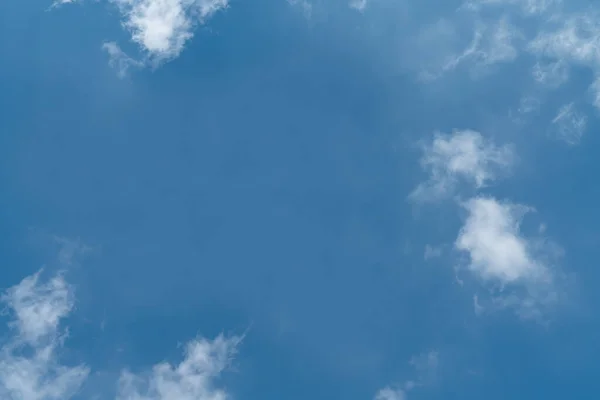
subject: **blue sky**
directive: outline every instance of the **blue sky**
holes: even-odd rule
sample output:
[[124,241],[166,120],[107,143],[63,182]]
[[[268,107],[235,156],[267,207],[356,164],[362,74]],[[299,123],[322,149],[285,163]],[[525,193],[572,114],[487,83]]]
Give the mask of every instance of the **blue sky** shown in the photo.
[[600,7],[589,1],[533,0],[410,1],[406,0],[61,0],[3,1],[0,5],[0,251],[4,310],[0,340],[0,398],[12,400],[102,399],[145,400],[347,399],[351,400],[592,399],[600,389],[597,333],[600,328],[597,260],[600,255],[597,118],[600,105]]

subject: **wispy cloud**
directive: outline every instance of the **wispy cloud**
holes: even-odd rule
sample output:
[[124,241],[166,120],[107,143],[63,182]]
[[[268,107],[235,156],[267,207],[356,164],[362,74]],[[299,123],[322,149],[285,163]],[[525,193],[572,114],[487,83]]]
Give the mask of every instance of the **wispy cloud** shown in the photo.
[[299,7],[302,11],[305,17],[309,19],[311,18],[313,9],[312,3],[307,0],[287,0],[288,4],[292,6]]
[[576,110],[573,102],[561,106],[552,122],[555,131],[558,138],[570,145],[574,145],[579,143],[587,127],[587,117],[582,113]]
[[549,71],[554,75],[558,76],[558,81],[562,83],[567,79],[564,69],[569,65],[575,65],[589,68],[595,76],[595,80],[591,83],[589,88],[594,94],[593,104],[600,109],[600,87],[597,83],[600,76],[600,13],[592,11],[588,12],[562,15],[538,33],[534,39],[529,43],[528,50],[537,56],[552,60],[560,68]]
[[498,293],[494,300],[497,306],[508,307],[515,307],[522,316],[539,315],[540,309],[553,303],[556,299],[555,277],[549,262],[553,255],[551,250],[536,238],[529,238],[522,234],[520,228],[521,220],[532,208],[522,205],[499,201],[491,197],[475,197],[464,203],[464,207],[467,212],[466,220],[455,242],[455,248],[468,256],[467,268],[484,283],[492,285]]
[[547,62],[539,61],[532,67],[532,76],[536,82],[551,88],[557,88],[569,80],[569,71],[568,64],[562,60],[552,62]]
[[415,369],[417,376],[416,384],[421,385],[432,383],[435,379],[439,366],[440,361],[438,352],[434,350],[430,350],[430,351],[422,353],[411,358],[410,363]]
[[443,251],[443,247],[441,246],[433,246],[428,244],[425,246],[424,255],[424,260],[426,261],[431,259],[440,257],[442,255]]
[[350,7],[357,10],[361,12],[365,10],[367,8],[368,0],[351,0],[349,4]]
[[576,14],[560,20],[559,24],[553,24],[539,32],[529,45],[529,49],[536,54],[560,60],[565,60],[576,63],[596,67],[600,66],[600,21],[594,15],[586,14]]
[[456,186],[461,180],[471,184],[476,188],[481,188],[493,181],[502,173],[506,172],[515,160],[515,156],[512,147],[508,145],[498,146],[491,141],[486,139],[478,132],[470,130],[462,130],[448,134],[436,133],[432,141],[423,147],[423,156],[420,161],[423,168],[429,173],[430,177],[428,181],[419,185],[409,196],[411,200],[421,202],[436,201],[452,194]]
[[60,6],[68,4],[72,4],[80,1],[78,0],[55,0],[51,5],[49,9],[50,10],[54,8],[60,7]]
[[469,0],[465,3],[465,7],[475,10],[478,10],[485,6],[501,6],[499,7],[513,6],[517,7],[526,14],[535,15],[542,14],[552,10],[561,4],[563,0]]
[[433,71],[429,70],[421,71],[419,75],[422,80],[429,81],[437,79],[441,77],[448,72],[456,69],[460,66],[464,64],[470,73],[475,77],[479,76],[487,72],[490,67],[496,64],[511,62],[518,57],[518,51],[515,42],[523,38],[521,32],[505,18],[501,18],[493,24],[476,22],[472,40],[469,44],[462,52],[448,56],[440,67],[436,67]]
[[121,78],[126,77],[131,67],[132,68],[139,68],[144,66],[143,62],[132,58],[125,53],[121,49],[116,42],[107,42],[102,45],[102,49],[108,53],[109,57],[109,65],[117,71],[117,75]]

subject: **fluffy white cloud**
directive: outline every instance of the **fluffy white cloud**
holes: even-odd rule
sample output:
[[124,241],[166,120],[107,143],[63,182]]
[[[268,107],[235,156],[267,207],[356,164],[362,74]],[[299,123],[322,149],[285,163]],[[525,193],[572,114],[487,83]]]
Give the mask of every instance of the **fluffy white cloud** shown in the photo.
[[434,201],[450,195],[459,181],[464,180],[478,188],[483,187],[497,178],[499,174],[505,172],[511,165],[515,158],[512,147],[508,145],[497,146],[489,140],[484,139],[480,133],[472,130],[453,131],[453,134],[435,134],[432,142],[423,147],[424,154],[421,160],[421,165],[430,175],[429,181],[421,184],[410,194],[409,198],[416,201]]
[[131,32],[132,40],[139,45],[152,61],[158,62],[176,57],[181,53],[187,41],[193,37],[193,30],[198,23],[202,24],[217,12],[228,6],[228,0],[110,0],[118,6],[124,18],[123,25]]
[[229,397],[226,391],[215,387],[214,382],[228,365],[239,343],[240,339],[236,337],[228,339],[221,336],[211,341],[202,338],[189,342],[186,347],[185,358],[178,365],[174,366],[165,362],[155,365],[150,373],[136,375],[126,371],[122,373],[117,397],[118,400],[225,400]]
[[468,200],[464,205],[469,214],[455,244],[457,249],[468,253],[470,260],[469,269],[485,280],[497,280],[504,284],[521,280],[538,279],[546,277],[548,272],[545,266],[536,261],[532,254],[527,239],[520,234],[520,219],[531,209],[524,206],[501,202],[489,197],[478,197]]
[[[499,201],[490,197],[477,197],[463,203],[468,215],[455,243],[456,249],[467,254],[469,259],[468,268],[473,274],[486,283],[490,283],[498,288],[499,294],[492,299],[496,308],[514,307],[521,316],[529,318],[538,317],[542,308],[555,303],[558,295],[554,283],[555,278],[552,268],[547,264],[552,255],[545,246],[535,239],[524,236],[520,230],[520,224],[524,215],[533,209],[522,205]],[[483,307],[478,303],[480,311]]]
[[[203,24],[219,11],[227,8],[230,0],[106,0],[117,6],[121,14],[123,27],[130,32],[132,41],[138,45],[143,54],[143,60],[135,60],[123,52],[115,42],[107,42],[102,46],[109,56],[109,62],[118,72],[120,76],[124,75],[131,66],[139,67],[149,64],[154,66],[177,57],[183,50],[186,43],[193,37],[196,26]],[[76,2],[78,0],[58,0],[53,3],[53,7]]]
[[61,276],[57,276],[44,283],[40,283],[40,273],[25,279],[17,285],[9,289],[2,299],[14,317],[9,325],[13,335],[12,339],[1,348],[0,355],[0,397],[9,400],[63,400],[72,398],[77,392],[89,373],[89,369],[84,365],[74,366],[64,366],[57,361],[57,349],[62,346],[64,336],[60,328],[60,323],[74,307],[72,289]]

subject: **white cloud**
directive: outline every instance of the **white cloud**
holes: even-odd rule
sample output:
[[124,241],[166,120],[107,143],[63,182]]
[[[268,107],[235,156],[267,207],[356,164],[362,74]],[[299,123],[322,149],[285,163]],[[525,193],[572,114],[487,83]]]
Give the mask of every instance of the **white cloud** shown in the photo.
[[435,134],[432,143],[424,146],[424,154],[421,160],[422,167],[431,175],[428,181],[420,185],[410,194],[409,198],[416,201],[434,201],[447,196],[452,193],[457,183],[461,180],[466,181],[478,188],[484,187],[497,178],[499,174],[506,171],[512,164],[515,158],[512,147],[508,145],[498,147],[492,142],[483,138],[480,133],[470,130],[456,131],[452,134]]
[[574,106],[574,102],[564,105],[559,109],[557,114],[552,121],[558,138],[566,142],[567,144],[574,145],[579,143],[585,131],[587,124],[587,117],[583,114],[577,111]]
[[137,43],[153,62],[159,62],[177,57],[183,49],[186,42],[192,38],[194,29],[198,23],[202,24],[220,10],[225,9],[228,5],[228,0],[110,0],[118,6],[125,20],[123,26],[131,32],[132,40]]
[[[124,76],[130,67],[141,67],[149,64],[154,66],[179,56],[186,44],[193,37],[196,26],[203,24],[219,11],[227,8],[230,0],[107,0],[117,6],[123,19],[122,25],[131,35],[131,40],[137,44],[144,55],[144,61],[138,61],[128,56],[113,42],[106,42],[102,47],[109,54],[111,66],[117,69],[119,76]],[[76,2],[78,0],[59,0],[53,3],[53,7]]]
[[202,338],[189,342],[186,347],[185,359],[175,366],[165,362],[155,365],[149,374],[135,375],[127,371],[123,372],[121,376],[117,398],[119,400],[224,400],[230,397],[224,390],[215,387],[215,381],[228,365],[240,339],[235,337],[228,339],[221,336],[211,341]]
[[465,224],[461,230],[455,244],[456,248],[469,254],[470,260],[469,269],[484,280],[497,280],[503,283],[509,283],[521,280],[537,279],[544,278],[548,273],[547,269],[533,258],[527,239],[520,234],[520,226],[521,218],[531,209],[525,206],[499,202],[493,198],[487,197],[475,197],[464,204],[468,214]]
[[78,391],[89,373],[89,369],[85,365],[73,366],[65,366],[58,363],[56,350],[62,346],[64,335],[61,331],[59,324],[73,308],[73,296],[72,289],[61,276],[56,276],[45,283],[40,283],[40,273],[37,273],[8,290],[2,299],[12,313],[14,318],[9,325],[14,336],[0,351],[0,397],[9,400],[63,400],[72,398]]
[[[495,308],[515,308],[518,314],[525,318],[536,318],[540,316],[543,308],[556,303],[558,294],[555,287],[555,275],[548,261],[553,255],[551,248],[538,240],[524,236],[520,230],[521,219],[531,208],[521,205],[499,201],[490,197],[476,197],[466,202],[464,206],[468,214],[465,222],[455,242],[456,249],[467,254],[469,259],[468,269],[484,283],[489,283],[497,288],[498,295],[491,299]],[[479,313],[484,308],[477,297],[477,308]]]

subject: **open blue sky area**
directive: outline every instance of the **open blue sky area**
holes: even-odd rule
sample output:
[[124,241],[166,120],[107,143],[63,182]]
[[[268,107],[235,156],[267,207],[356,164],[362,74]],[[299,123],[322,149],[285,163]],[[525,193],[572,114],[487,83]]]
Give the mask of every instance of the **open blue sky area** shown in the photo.
[[0,3],[0,273],[2,310],[0,325],[0,400],[469,400],[596,399],[600,388],[600,293],[600,229],[600,137],[600,4],[582,0],[75,0],[5,0]]

